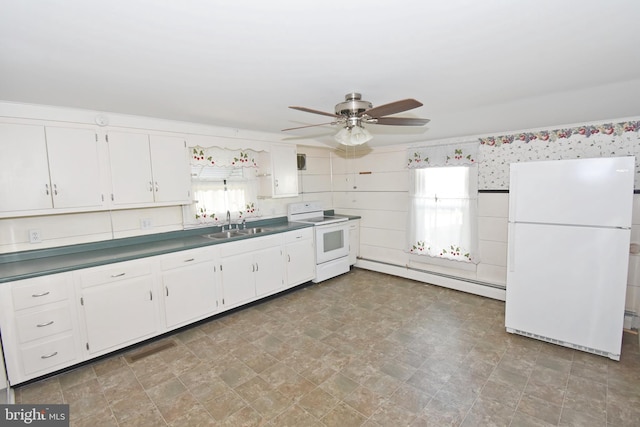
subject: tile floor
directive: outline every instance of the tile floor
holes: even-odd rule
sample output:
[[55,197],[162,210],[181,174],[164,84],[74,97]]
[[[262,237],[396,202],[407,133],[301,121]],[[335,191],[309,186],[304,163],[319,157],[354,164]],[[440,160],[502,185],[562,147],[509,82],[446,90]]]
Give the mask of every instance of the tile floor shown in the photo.
[[452,425],[542,426],[561,425],[588,426],[640,426],[640,355],[637,336],[626,333],[621,362],[505,333],[504,324],[504,303],[356,268],[351,273],[316,285],[312,285],[188,329],[144,347],[170,343],[174,346],[131,362],[130,357],[145,348],[138,348],[16,389],[16,403],[69,403],[72,426],[329,426],[429,426]]

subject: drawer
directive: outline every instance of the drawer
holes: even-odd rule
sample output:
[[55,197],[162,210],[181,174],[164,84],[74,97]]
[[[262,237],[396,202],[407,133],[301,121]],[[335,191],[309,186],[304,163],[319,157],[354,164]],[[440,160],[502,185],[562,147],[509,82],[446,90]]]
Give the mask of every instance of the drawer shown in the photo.
[[76,358],[76,350],[74,340],[72,335],[66,335],[50,341],[33,346],[24,346],[21,350],[24,371],[24,375],[28,375],[40,372],[50,371],[70,365],[72,361]]
[[21,314],[16,316],[16,329],[20,343],[25,343],[67,331],[72,329],[72,325],[69,305],[65,302],[53,307]]
[[38,306],[68,299],[70,286],[69,278],[69,274],[56,274],[54,275],[49,275],[27,280],[15,282],[12,288],[12,293],[15,310],[19,310]]
[[294,243],[301,240],[309,239],[313,239],[313,230],[315,230],[311,227],[287,232],[285,234],[285,243]]
[[168,270],[213,260],[214,258],[212,252],[208,250],[187,250],[172,254],[162,256],[161,261],[160,261],[162,270]]
[[117,263],[102,267],[97,267],[85,270],[80,273],[80,278],[82,287],[87,287],[124,280],[151,274],[152,272],[152,263],[149,261],[141,261],[137,260],[135,261]]

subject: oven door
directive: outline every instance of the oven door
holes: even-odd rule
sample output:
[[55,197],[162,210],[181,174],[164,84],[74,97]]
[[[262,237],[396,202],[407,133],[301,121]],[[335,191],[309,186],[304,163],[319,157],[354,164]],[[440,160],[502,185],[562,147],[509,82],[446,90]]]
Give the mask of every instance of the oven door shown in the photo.
[[319,264],[350,255],[349,254],[349,229],[348,220],[344,222],[315,226],[316,238],[316,263]]

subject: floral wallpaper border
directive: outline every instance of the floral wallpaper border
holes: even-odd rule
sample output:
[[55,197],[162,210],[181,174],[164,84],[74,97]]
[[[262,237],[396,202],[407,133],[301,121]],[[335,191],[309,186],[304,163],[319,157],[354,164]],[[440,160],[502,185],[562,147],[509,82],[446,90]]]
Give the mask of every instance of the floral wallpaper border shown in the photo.
[[621,135],[626,132],[636,132],[640,131],[640,121],[627,121],[629,122],[609,123],[598,125],[588,125],[569,128],[550,130],[545,130],[534,132],[527,132],[516,134],[497,136],[491,136],[479,139],[481,145],[490,145],[490,146],[513,143],[515,141],[529,142],[537,140],[544,141],[555,141],[559,139],[569,138],[573,135],[588,137],[599,134],[610,135]]
[[587,125],[568,128],[480,138],[478,157],[478,190],[509,190],[509,164],[517,162],[623,156],[636,156],[635,188],[640,190],[640,121],[626,121],[615,123],[606,123],[598,125]]

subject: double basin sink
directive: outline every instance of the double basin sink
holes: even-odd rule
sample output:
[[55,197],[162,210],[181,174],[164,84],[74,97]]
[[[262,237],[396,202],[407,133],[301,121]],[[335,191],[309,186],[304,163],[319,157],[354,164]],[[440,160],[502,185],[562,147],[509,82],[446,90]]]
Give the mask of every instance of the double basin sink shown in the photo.
[[227,239],[235,237],[251,235],[258,234],[270,231],[270,229],[258,227],[254,228],[240,229],[233,229],[205,235],[203,236],[210,239]]

